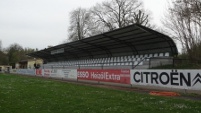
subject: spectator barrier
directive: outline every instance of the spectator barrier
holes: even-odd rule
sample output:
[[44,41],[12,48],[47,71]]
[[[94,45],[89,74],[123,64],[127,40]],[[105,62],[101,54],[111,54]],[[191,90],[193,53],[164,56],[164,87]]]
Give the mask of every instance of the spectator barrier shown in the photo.
[[169,88],[184,89],[197,90],[201,90],[201,70],[131,70],[131,84],[134,85],[151,86],[164,87]]
[[130,70],[128,69],[103,69],[105,70],[99,69],[78,69],[77,72],[78,75],[77,76],[79,81],[79,79],[84,80],[90,80],[95,81],[106,82],[117,83],[126,84],[130,84]]
[[127,86],[139,86],[150,87],[169,88],[187,90],[192,90],[201,91],[201,70],[149,70],[119,69],[39,69],[35,70],[31,69],[16,69],[11,71],[13,73],[19,74],[32,75],[44,77],[58,78],[61,79],[69,79],[77,81],[86,81],[90,82],[90,81],[98,83],[104,82],[109,83],[116,83],[124,85],[127,84]]
[[68,79],[77,80],[77,70],[75,69],[37,69],[36,72],[36,76],[50,77],[55,78]]
[[18,74],[32,75],[31,76],[35,75],[35,69],[17,69],[16,72]]

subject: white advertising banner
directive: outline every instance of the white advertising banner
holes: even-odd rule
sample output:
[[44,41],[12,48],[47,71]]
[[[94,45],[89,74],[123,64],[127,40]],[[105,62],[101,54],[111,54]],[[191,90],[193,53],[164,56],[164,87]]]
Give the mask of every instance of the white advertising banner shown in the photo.
[[17,69],[12,69],[11,68],[10,73],[17,73]]
[[17,69],[16,73],[17,72],[19,74],[33,75],[35,75],[35,69]]
[[[58,77],[59,79],[58,73],[60,72],[56,69],[50,69],[50,77]],[[61,76],[61,78],[62,78],[62,77]]]
[[43,75],[46,77],[53,77],[60,78],[73,79],[77,79],[77,69],[44,69],[43,71]]
[[60,70],[56,69],[43,69],[43,76],[47,77],[51,77],[56,78],[54,77],[58,78],[62,78],[62,76],[60,76],[59,72],[60,74]]
[[201,70],[131,70],[131,84],[136,85],[151,86],[155,86],[171,88],[187,89],[196,90],[201,90]]
[[46,77],[50,77],[51,73],[51,70],[53,69],[43,69],[43,76]]
[[77,69],[60,69],[62,70],[58,70],[58,76],[63,78],[72,79],[77,79]]

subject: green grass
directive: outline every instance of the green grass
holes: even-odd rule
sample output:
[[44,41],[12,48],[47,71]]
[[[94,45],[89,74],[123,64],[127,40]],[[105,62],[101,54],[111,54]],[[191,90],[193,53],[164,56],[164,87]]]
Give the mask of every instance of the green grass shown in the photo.
[[151,96],[147,94],[143,94],[132,92],[107,89],[94,87],[78,85],[69,83],[56,81],[48,79],[36,78],[21,76],[4,74],[0,74],[0,113],[162,113],[197,113],[201,112],[201,102],[199,101],[186,100],[164,97]]

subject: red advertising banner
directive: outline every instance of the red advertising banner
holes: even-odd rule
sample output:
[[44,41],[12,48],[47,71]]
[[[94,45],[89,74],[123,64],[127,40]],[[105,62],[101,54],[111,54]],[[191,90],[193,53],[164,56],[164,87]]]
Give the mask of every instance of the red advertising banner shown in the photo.
[[42,76],[42,69],[36,69],[36,75],[41,76]]
[[126,84],[130,84],[130,70],[128,69],[107,69],[103,70],[99,69],[78,69],[77,72],[78,79],[87,80],[99,81],[106,82],[119,83]]

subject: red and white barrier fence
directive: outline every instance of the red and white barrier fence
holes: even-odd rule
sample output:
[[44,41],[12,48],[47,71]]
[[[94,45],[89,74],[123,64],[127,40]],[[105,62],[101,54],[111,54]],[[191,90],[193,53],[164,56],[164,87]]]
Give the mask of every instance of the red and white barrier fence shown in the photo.
[[133,86],[137,85],[144,86],[152,86],[166,88],[186,89],[189,90],[201,90],[201,70],[144,70],[116,69],[38,69],[34,71],[35,70],[25,69],[16,69],[12,71],[11,72],[11,73],[24,74],[29,75],[33,75],[45,77],[57,78],[66,79],[78,80],[94,81],[111,83],[128,84],[132,85]]

